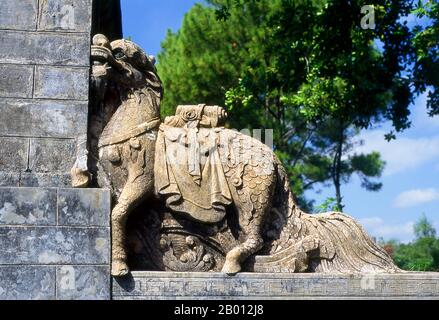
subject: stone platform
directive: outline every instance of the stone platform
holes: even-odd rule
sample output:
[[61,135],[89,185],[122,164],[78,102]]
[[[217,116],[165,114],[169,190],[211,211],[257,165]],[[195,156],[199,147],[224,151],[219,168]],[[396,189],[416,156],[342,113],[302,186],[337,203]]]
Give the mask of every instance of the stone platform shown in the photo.
[[134,272],[129,276],[123,279],[113,279],[112,288],[112,299],[119,300],[187,300],[219,299],[232,300],[266,300],[339,299],[430,299],[439,300],[439,273],[412,273],[363,275],[355,274],[348,275],[310,274],[270,274],[242,273],[235,276],[229,276],[219,273],[184,273],[162,272]]

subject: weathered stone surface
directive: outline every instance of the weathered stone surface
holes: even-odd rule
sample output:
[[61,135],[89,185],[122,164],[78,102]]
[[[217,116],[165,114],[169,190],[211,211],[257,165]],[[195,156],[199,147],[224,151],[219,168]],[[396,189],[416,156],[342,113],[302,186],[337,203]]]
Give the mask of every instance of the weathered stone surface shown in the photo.
[[0,225],[56,225],[57,193],[56,189],[30,188],[0,188]]
[[439,273],[410,273],[388,274],[325,274],[313,273],[291,274],[274,274],[242,273],[235,276],[230,276],[220,273],[183,273],[161,272],[132,272],[131,276],[114,280],[112,284],[113,300],[168,300],[189,299],[193,300],[214,299],[254,300],[259,299],[283,299],[287,300],[300,299],[439,299]]
[[57,30],[77,32],[90,32],[91,26],[91,0],[40,0],[40,18],[38,26],[38,30]]
[[[71,186],[70,169],[75,161],[78,136],[85,136],[87,131],[90,40],[92,0],[0,0],[0,113],[0,181],[0,186],[15,186],[20,188],[0,187],[0,299],[110,299],[109,263],[110,239],[108,216],[103,217],[104,207],[109,208],[110,204],[101,199],[96,209],[84,206],[93,194],[103,195],[103,190],[81,191],[87,195],[69,197],[67,189],[62,192],[64,199],[76,199],[82,203],[68,203],[69,212],[77,218],[63,214],[62,218],[75,227],[58,226],[58,190],[50,188],[23,188],[23,186]],[[106,227],[92,227],[101,225]]]
[[52,173],[63,172],[68,173],[75,161],[76,149],[76,143],[74,139],[31,139],[29,162],[29,169],[34,172],[45,173]]
[[[0,299],[110,299],[110,267],[109,263],[110,249],[110,236],[108,224],[108,218],[110,207],[108,191],[100,189],[85,190],[46,188],[6,188],[0,188]],[[81,202],[81,198],[91,199],[80,194],[96,194],[100,201],[93,204],[102,206],[102,208],[92,208],[99,215],[98,210],[106,207],[107,214],[106,221],[100,222],[107,227],[93,227],[85,221],[83,227],[69,227],[57,222],[57,202],[63,199],[76,199]],[[70,203],[72,210],[81,217],[92,214],[92,210],[86,213],[80,211],[82,207]],[[88,221],[95,221],[90,216]],[[69,192],[75,193],[71,198]],[[105,204],[105,193],[108,200]],[[60,193],[60,198],[56,197]]]
[[66,300],[110,300],[110,275],[108,266],[61,266],[57,268],[57,299]]
[[0,264],[105,264],[109,263],[109,228],[94,228],[40,227],[0,227],[0,248],[2,248],[2,253],[0,256]]
[[55,299],[55,267],[41,266],[0,266],[0,300],[48,300]]
[[32,66],[9,65],[5,64],[0,64],[0,97],[7,97],[28,98],[32,98],[33,78],[34,67]]
[[18,178],[20,187],[67,187],[71,186],[71,179],[70,174],[66,173],[62,174],[52,173],[29,173],[25,172],[20,174]]
[[77,68],[55,67],[37,67],[35,75],[35,86],[34,97],[37,98],[61,99],[84,100],[88,100],[89,68]]
[[109,227],[111,205],[110,194],[109,190],[101,189],[60,189],[58,195],[58,206],[59,224],[63,225],[96,226]]
[[88,66],[89,64],[89,35],[85,34],[68,34],[56,33],[5,31],[0,32],[0,60],[4,63],[33,63],[38,64]]
[[87,118],[87,110],[88,106],[86,102],[72,102],[32,100],[0,99],[0,113],[9,115],[6,117],[0,117],[0,135],[7,135],[41,137],[66,138],[73,138],[80,134],[86,132]]
[[17,172],[26,170],[27,166],[28,158],[28,152],[29,140],[24,138],[4,137],[0,137],[0,144],[1,148],[0,155],[0,169],[7,171],[15,171]]
[[36,30],[37,14],[37,0],[0,0],[0,29],[25,30]]
[[[87,133],[89,68],[90,64],[90,40],[92,0],[0,0],[0,111],[4,116],[0,118],[0,137],[21,137],[7,140],[0,138],[0,143],[4,148],[0,155],[0,186],[66,186],[71,184],[71,178],[67,175],[76,158],[76,148],[72,139],[65,142],[40,140],[36,138],[65,138],[74,139]],[[31,149],[28,138],[33,138]],[[25,140],[29,146],[24,146]]]
[[19,186],[20,174],[18,173],[6,172],[0,171],[0,187],[11,187],[9,186],[17,187]]

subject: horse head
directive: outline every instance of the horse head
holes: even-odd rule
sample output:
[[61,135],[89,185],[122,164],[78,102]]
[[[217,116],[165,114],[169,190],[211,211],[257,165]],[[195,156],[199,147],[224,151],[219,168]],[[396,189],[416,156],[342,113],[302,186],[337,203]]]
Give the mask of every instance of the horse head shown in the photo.
[[99,150],[102,144],[116,143],[124,140],[123,136],[144,127],[149,127],[153,124],[157,125],[160,120],[160,104],[163,93],[162,85],[155,66],[155,58],[146,54],[140,47],[130,40],[121,39],[110,42],[107,37],[101,34],[97,34],[93,38],[91,49],[91,58],[92,66],[90,82],[91,96],[90,95],[89,123],[87,144],[88,156],[83,152],[77,156],[77,160],[71,171],[72,177],[72,185],[76,187],[88,186],[90,182],[94,185],[98,184],[95,180],[99,155]]
[[92,90],[94,90],[94,96],[99,100],[103,100],[109,88],[116,88],[119,93],[123,96],[130,92],[134,92],[140,90],[151,89],[160,100],[162,93],[162,86],[155,67],[155,58],[146,54],[140,47],[130,40],[121,39],[110,42],[107,37],[101,34],[96,34],[93,39],[93,44],[91,48],[92,69],[91,80]]

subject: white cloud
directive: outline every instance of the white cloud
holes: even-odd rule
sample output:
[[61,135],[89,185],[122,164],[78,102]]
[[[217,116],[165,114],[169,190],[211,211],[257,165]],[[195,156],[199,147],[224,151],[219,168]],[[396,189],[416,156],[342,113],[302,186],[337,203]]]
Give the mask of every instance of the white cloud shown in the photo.
[[382,238],[386,240],[396,239],[402,242],[408,242],[412,240],[414,235],[413,232],[413,228],[414,222],[411,221],[403,224],[391,225],[386,224],[382,218],[378,217],[370,217],[358,220],[360,224],[365,227],[371,237]]
[[434,116],[432,117],[428,115],[428,111],[426,106],[427,102],[428,95],[429,94],[425,93],[417,97],[412,108],[412,127],[415,129],[425,130],[426,129],[437,130],[439,127],[439,116]]
[[368,228],[375,228],[381,226],[384,222],[382,218],[376,217],[371,217],[369,218],[364,218],[359,220],[359,221],[363,227]]
[[395,198],[394,202],[394,206],[398,208],[405,208],[415,206],[421,204],[439,200],[439,190],[432,188],[426,189],[415,189],[406,191],[401,193]]
[[394,225],[383,225],[375,229],[377,233],[385,239],[401,239],[401,241],[406,241],[412,237],[413,235],[413,230],[414,222],[408,222],[404,224]]
[[[357,141],[363,141],[363,144],[358,143],[352,153],[369,153],[373,151],[378,151],[387,163],[384,172],[385,177],[412,169],[415,169],[428,162],[439,159],[439,116],[431,117],[428,116],[426,107],[427,97],[427,92],[417,97],[411,108],[412,114],[411,118],[412,122],[412,126],[403,133],[405,136],[398,136],[397,139],[389,142],[384,139],[384,135],[391,130],[390,122],[384,125],[387,129],[364,131],[358,136]],[[406,135],[410,133],[410,138]]]
[[385,176],[391,175],[411,169],[413,169],[432,160],[439,158],[439,135],[427,138],[398,138],[389,142],[388,142],[383,138],[387,131],[381,130],[374,130],[372,131],[367,131],[360,134],[359,139],[364,141],[363,145],[358,145],[353,151],[353,153],[369,153],[374,151],[378,151],[386,162],[386,165],[384,173]]

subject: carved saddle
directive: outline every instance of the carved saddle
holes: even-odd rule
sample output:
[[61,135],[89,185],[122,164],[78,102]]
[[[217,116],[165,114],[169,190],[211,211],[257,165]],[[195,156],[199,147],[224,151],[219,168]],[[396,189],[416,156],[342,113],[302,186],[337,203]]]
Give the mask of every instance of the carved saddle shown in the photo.
[[217,106],[195,105],[186,105],[177,107],[176,116],[168,117],[160,127],[157,139],[155,165],[155,190],[157,195],[164,198],[168,207],[172,210],[186,215],[194,220],[206,223],[215,223],[221,221],[226,215],[226,206],[233,202],[221,161],[218,149],[220,139],[219,134],[222,130],[221,126],[227,117],[225,110]]

